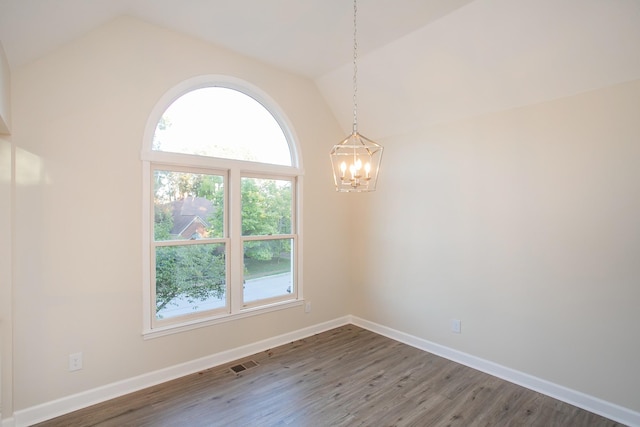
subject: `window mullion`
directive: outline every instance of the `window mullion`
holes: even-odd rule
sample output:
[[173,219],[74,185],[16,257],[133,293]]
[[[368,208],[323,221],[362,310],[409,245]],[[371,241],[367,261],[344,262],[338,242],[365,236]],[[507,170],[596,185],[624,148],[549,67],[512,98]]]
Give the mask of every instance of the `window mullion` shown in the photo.
[[229,250],[230,264],[230,284],[229,282],[230,295],[231,313],[237,313],[241,311],[243,304],[242,298],[243,290],[243,269],[244,265],[243,256],[243,247],[241,237],[242,232],[241,211],[242,207],[241,194],[241,175],[239,169],[234,168],[230,170],[229,183],[229,200],[227,213],[230,244]]
[[154,241],[154,247],[175,246],[203,245],[217,244],[220,243],[226,244],[228,239],[222,238],[212,238],[214,239],[206,238],[208,239],[186,240],[176,240]]
[[297,235],[293,234],[278,234],[276,235],[261,235],[243,236],[242,239],[244,241],[259,241],[276,240],[280,240],[295,239]]

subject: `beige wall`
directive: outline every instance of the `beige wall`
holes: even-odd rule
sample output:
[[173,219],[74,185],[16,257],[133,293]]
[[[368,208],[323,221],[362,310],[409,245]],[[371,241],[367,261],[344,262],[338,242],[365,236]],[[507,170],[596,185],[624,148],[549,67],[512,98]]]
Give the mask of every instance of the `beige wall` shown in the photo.
[[[358,209],[366,213],[357,241],[361,242],[362,265],[352,314],[640,412],[639,394],[640,326],[640,191],[639,80],[555,101],[428,128],[383,140],[385,156],[377,193],[360,197]],[[453,318],[462,319],[462,335],[449,331]]]
[[[313,83],[211,45],[129,18],[119,18],[45,57],[13,72],[13,136],[16,147],[16,225],[14,307],[15,340],[14,345],[15,410],[20,410],[114,382],[348,315],[345,251],[335,244],[345,233],[345,223],[340,214],[347,202],[332,190],[327,152],[342,134]],[[288,117],[299,140],[305,168],[304,197],[304,296],[314,304],[309,315],[298,307],[146,341],[142,339],[141,203],[142,195],[140,150],[146,121],[156,102],[166,91],[186,79],[203,74],[222,74],[241,79],[260,88],[276,101]],[[84,369],[68,373],[68,354],[81,351],[84,356]]]
[[12,413],[11,367],[12,341],[11,291],[12,269],[12,170],[12,146],[9,134],[10,114],[10,69],[1,42],[0,43],[0,414]]
[[6,134],[10,133],[11,123],[10,94],[10,84],[11,80],[10,78],[11,74],[9,65],[1,41],[0,42],[0,134]]
[[12,147],[9,137],[0,136],[0,414],[12,414],[12,408],[11,371],[12,365],[12,307],[11,303],[12,297],[11,291],[12,269]]

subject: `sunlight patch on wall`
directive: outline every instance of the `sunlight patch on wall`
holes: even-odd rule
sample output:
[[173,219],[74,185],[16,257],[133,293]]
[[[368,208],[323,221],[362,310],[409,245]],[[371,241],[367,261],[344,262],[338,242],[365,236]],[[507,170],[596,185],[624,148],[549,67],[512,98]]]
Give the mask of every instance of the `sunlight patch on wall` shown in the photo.
[[49,184],[50,180],[45,169],[44,160],[39,156],[23,149],[16,147],[15,158],[15,181],[17,186],[32,186],[42,184]]

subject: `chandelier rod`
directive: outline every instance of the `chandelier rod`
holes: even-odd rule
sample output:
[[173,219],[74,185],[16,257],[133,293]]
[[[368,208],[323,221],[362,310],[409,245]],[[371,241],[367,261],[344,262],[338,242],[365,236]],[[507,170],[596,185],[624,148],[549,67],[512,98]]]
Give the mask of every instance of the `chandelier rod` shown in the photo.
[[353,31],[353,134],[357,133],[357,70],[358,72],[357,63],[357,47],[358,49],[357,40],[357,0],[354,0],[353,5],[354,10],[353,25],[354,30]]

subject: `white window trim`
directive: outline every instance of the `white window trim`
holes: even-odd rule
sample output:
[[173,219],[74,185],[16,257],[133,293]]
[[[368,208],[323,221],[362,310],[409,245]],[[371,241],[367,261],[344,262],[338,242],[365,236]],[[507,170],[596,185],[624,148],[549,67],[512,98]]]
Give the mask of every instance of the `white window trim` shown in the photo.
[[[249,83],[233,77],[217,75],[205,75],[186,80],[168,91],[155,105],[146,124],[141,153],[142,169],[142,265],[143,339],[149,339],[275,311],[303,305],[303,254],[302,217],[303,172],[301,153],[291,125],[285,114],[267,94]],[[151,212],[151,175],[152,165],[157,166],[184,166],[207,169],[214,171],[228,170],[228,185],[240,182],[240,177],[250,175],[261,177],[295,177],[294,211],[295,219],[295,228],[290,235],[295,235],[295,245],[294,249],[295,267],[293,271],[296,295],[294,300],[266,302],[260,305],[250,304],[243,307],[241,299],[231,298],[231,312],[190,317],[165,325],[154,325],[155,313],[152,309],[153,295],[151,256],[152,221]],[[165,111],[171,103],[186,93],[196,89],[217,86],[237,90],[255,99],[269,111],[283,130],[291,152],[292,166],[286,166],[217,158],[213,161],[205,157],[157,151],[152,151],[152,143],[157,124]],[[242,263],[242,249],[237,245],[230,245],[230,260],[231,270]],[[234,212],[240,212],[241,202],[233,191],[226,190],[228,195],[227,213],[231,208]],[[229,218],[230,233],[241,241],[241,225],[237,219]],[[240,295],[242,288],[230,290],[232,294]],[[239,280],[229,284],[238,288],[242,285]]]

